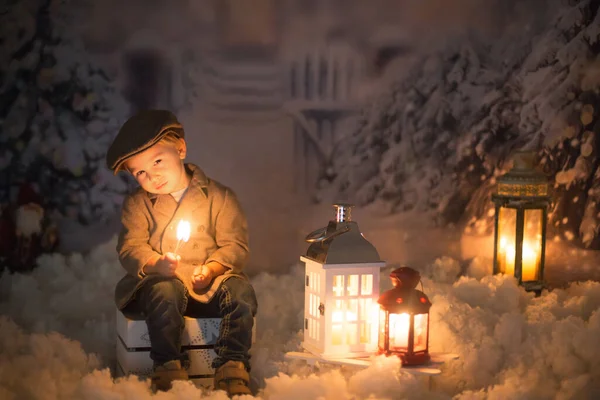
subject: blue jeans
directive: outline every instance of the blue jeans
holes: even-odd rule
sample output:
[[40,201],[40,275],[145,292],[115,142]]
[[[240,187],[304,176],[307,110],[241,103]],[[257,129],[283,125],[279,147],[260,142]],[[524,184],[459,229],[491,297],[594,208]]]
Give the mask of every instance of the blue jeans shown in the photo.
[[185,360],[185,356],[181,351],[181,340],[184,327],[184,315],[209,318],[222,317],[219,336],[215,344],[216,357],[213,361],[212,367],[216,369],[230,360],[243,362],[247,370],[250,371],[249,352],[252,341],[252,330],[257,307],[257,301],[253,287],[247,280],[236,277],[227,278],[221,285],[209,303],[200,303],[190,298],[183,283],[179,279],[156,276],[150,279],[139,289],[134,298],[122,311],[127,314],[132,313],[142,314],[146,320],[151,344],[150,356],[156,366],[175,359]]

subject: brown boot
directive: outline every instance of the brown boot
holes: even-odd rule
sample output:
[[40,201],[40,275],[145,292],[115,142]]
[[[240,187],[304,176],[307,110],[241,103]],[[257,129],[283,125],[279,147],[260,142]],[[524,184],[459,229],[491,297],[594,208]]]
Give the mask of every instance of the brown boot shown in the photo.
[[154,368],[154,372],[151,379],[152,386],[155,390],[166,391],[170,390],[172,386],[172,382],[176,380],[188,380],[188,374],[186,370],[182,368],[181,362],[178,360],[172,360],[160,365],[159,365]]
[[239,361],[227,361],[227,362],[215,370],[214,386],[215,390],[225,390],[230,398],[237,395],[250,395],[252,394],[248,386],[250,378],[248,372],[247,372],[243,363]]

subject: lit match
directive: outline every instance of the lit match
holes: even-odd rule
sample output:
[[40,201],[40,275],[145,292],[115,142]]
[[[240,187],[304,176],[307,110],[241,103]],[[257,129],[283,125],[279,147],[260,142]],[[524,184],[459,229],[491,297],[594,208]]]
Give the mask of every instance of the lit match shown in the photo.
[[188,241],[190,236],[191,227],[189,222],[184,220],[180,220],[180,221],[177,228],[177,239],[178,239],[176,247],[174,253],[177,254],[177,253],[180,249],[182,245]]

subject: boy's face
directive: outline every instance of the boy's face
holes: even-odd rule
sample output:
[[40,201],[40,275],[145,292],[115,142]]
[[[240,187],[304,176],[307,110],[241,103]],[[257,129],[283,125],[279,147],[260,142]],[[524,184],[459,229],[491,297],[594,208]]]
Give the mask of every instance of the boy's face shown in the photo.
[[176,144],[165,142],[160,142],[154,145],[140,153],[133,156],[126,161],[126,168],[134,177],[144,190],[150,193],[161,194],[169,194],[185,188],[189,183],[189,179],[186,173],[183,161],[186,155],[186,145],[184,140],[179,139]]

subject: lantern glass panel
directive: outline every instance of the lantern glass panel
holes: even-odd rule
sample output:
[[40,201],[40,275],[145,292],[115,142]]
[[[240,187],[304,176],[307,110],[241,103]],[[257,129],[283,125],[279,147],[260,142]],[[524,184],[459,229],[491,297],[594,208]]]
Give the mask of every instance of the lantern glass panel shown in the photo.
[[497,255],[498,271],[505,274],[514,276],[516,249],[515,251],[517,209],[499,207],[498,224],[498,245]]
[[332,338],[331,343],[334,345],[341,345],[343,340],[342,331],[343,333],[344,311],[344,305],[342,300],[338,299],[338,300],[333,301],[333,307],[331,319],[332,324],[331,327]]
[[[347,323],[346,328],[347,336],[346,345],[356,345],[358,341],[358,299],[348,299],[347,302],[346,321]],[[356,282],[358,283],[358,276]],[[358,290],[358,284],[357,288]]]
[[378,341],[379,345],[379,349],[383,351],[386,350],[386,329],[387,311],[386,311],[382,309],[379,312],[379,336]]
[[350,275],[348,276],[347,289],[347,295],[350,296],[358,296],[359,292],[359,275]]
[[361,295],[372,295],[373,289],[373,275],[369,274],[364,274],[366,275],[361,275]]
[[351,322],[357,322],[358,318],[358,299],[351,299],[347,300],[348,304],[348,308],[346,314],[346,321]]
[[313,271],[309,271],[306,276],[305,319],[305,336],[312,340],[319,340],[320,334],[320,327],[319,320],[321,316],[319,308],[321,301],[319,290],[320,286],[320,274]]
[[378,316],[376,313],[374,317],[372,312],[374,303],[372,298],[366,299],[360,299],[360,314],[360,343],[371,343],[371,338],[377,334],[372,332],[373,326],[376,326],[374,319]]
[[343,296],[344,292],[344,275],[334,275],[333,278],[333,293],[335,297]]
[[351,323],[346,325],[346,344],[349,345],[355,345],[359,343],[357,343],[358,335],[358,325],[355,323]]
[[332,325],[331,332],[331,344],[334,345],[341,345],[342,343],[342,325]]
[[414,317],[414,344],[413,348],[414,352],[422,351],[427,350],[427,343],[428,321],[428,314],[416,314]]
[[314,322],[313,320],[313,324],[316,334],[315,336],[317,341],[320,340],[320,322],[318,321]]
[[526,209],[524,212],[524,236],[522,254],[522,281],[534,281],[539,279],[542,248],[542,227],[543,211],[540,209]]
[[408,351],[408,347],[410,324],[410,314],[406,313],[397,314],[391,313],[389,315],[389,351]]

